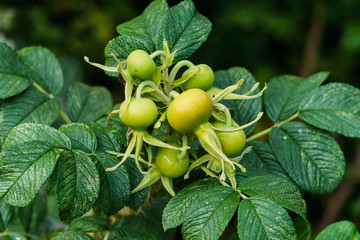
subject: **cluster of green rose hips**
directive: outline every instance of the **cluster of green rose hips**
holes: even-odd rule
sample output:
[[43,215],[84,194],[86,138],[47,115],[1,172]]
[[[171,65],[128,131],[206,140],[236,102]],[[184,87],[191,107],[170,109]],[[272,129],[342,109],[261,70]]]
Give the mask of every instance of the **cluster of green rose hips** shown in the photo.
[[[229,180],[232,187],[236,189],[235,168],[239,167],[242,171],[247,171],[239,162],[245,153],[251,151],[250,147],[243,151],[246,141],[246,137],[243,129],[253,124],[260,119],[262,113],[258,114],[257,118],[245,125],[239,126],[232,118],[228,108],[218,101],[225,99],[251,99],[261,96],[266,87],[255,95],[249,95],[258,87],[257,83],[248,93],[241,95],[232,93],[244,83],[242,79],[236,84],[223,89],[213,88],[214,74],[211,68],[204,64],[195,65],[187,60],[183,60],[172,66],[176,52],[171,53],[164,39],[164,49],[149,54],[142,50],[136,50],[130,53],[125,61],[121,61],[112,55],[118,64],[115,68],[90,62],[86,56],[85,61],[106,71],[119,73],[125,81],[125,99],[118,110],[113,111],[110,115],[118,113],[122,122],[129,127],[128,137],[132,134],[125,153],[108,152],[122,159],[117,165],[106,170],[110,171],[114,170],[129,158],[133,158],[138,168],[144,175],[143,181],[132,192],[136,192],[154,183],[160,179],[168,192],[174,196],[173,179],[183,176],[187,179],[194,168],[200,168],[210,176],[218,178],[223,185],[228,185],[225,180]],[[207,153],[203,156],[190,155],[195,159],[190,159],[188,152],[192,150],[188,145],[198,140]],[[161,127],[167,129],[168,141],[164,142],[155,137]],[[161,64],[157,67],[154,58],[160,57]],[[147,159],[143,158],[141,152],[144,147],[147,154]],[[184,67],[188,68],[178,78],[179,70]],[[152,146],[156,148],[155,162],[153,161]]]

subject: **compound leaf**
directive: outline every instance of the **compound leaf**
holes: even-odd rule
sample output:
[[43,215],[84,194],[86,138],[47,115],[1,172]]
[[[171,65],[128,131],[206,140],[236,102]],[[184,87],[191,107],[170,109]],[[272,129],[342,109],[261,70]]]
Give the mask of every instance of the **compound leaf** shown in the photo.
[[69,85],[66,101],[67,112],[69,117],[71,121],[76,122],[95,121],[99,119],[107,110],[111,109],[112,105],[112,100],[110,92],[106,89],[102,87],[90,87],[84,84],[76,82],[74,82]]
[[95,153],[97,145],[96,136],[95,134],[89,126],[82,123],[72,123],[70,124],[62,125],[59,129],[59,131],[63,133],[67,136],[68,136],[71,141],[72,147],[72,149],[76,149],[81,150],[88,153]]
[[116,29],[120,36],[128,36],[141,42],[146,46],[147,46],[153,51],[156,49],[162,49],[162,43],[163,39],[162,34],[164,22],[166,17],[168,13],[169,8],[165,0],[159,0],[151,2],[141,15],[127,22],[118,25]]
[[177,51],[175,58],[177,61],[188,58],[190,56],[205,42],[207,38],[210,33],[212,26],[211,22],[205,17],[196,11],[194,4],[191,0],[184,0],[177,5],[169,9],[168,15],[166,17],[164,36],[168,43],[169,47],[171,51]]
[[84,124],[86,124],[92,129],[96,136],[97,142],[97,152],[102,152],[109,151],[120,152],[121,146],[117,140],[117,136],[113,134],[107,129],[94,122],[87,122]]
[[44,182],[50,176],[63,149],[71,149],[71,144],[69,139],[62,133],[51,127],[45,125],[32,123],[26,123],[17,126],[12,130],[6,138],[0,158],[0,199],[3,201],[15,206],[26,206],[33,200]]
[[98,196],[100,185],[99,175],[95,165],[90,158],[85,152],[78,150],[69,151],[67,150],[61,154],[61,158],[59,162],[57,180],[56,192],[59,215],[61,220],[69,220],[81,216],[91,209]]
[[6,139],[3,145],[3,149],[16,145],[20,145],[23,143],[31,141],[42,141],[47,143],[55,148],[64,149],[71,149],[71,144],[70,140],[67,136],[53,128],[49,126],[41,124],[31,123],[25,123],[15,127],[9,134]]
[[96,122],[96,126],[91,125],[97,136],[98,142],[98,149],[102,151],[114,151],[119,152],[124,150],[127,145],[127,141],[126,134],[128,130],[128,126],[125,125],[119,118],[109,121],[107,117],[100,119]]
[[314,90],[318,88],[327,78],[329,74],[328,72],[320,72],[311,76],[303,81],[291,94],[286,102],[280,115],[279,120],[284,120],[291,116],[293,114],[298,110],[300,102],[308,95]]
[[74,219],[71,223],[69,227],[69,230],[77,231],[90,232],[101,232],[106,231],[110,229],[110,226],[107,220],[103,218],[101,218],[97,216],[86,216],[80,218]]
[[247,171],[246,172],[242,172],[240,169],[236,169],[235,173],[235,177],[238,184],[239,183],[243,181],[243,180],[250,177],[259,176],[268,175],[268,173],[261,171],[257,170],[247,169]]
[[[135,161],[132,160],[134,159],[129,159],[124,162],[124,164],[129,178],[131,190],[137,187],[142,180],[144,176],[139,170],[136,165]],[[129,199],[125,206],[127,206],[133,210],[136,211],[142,206],[146,199],[148,194],[148,188],[145,188],[135,193],[130,195]]]
[[247,154],[243,156],[245,157],[241,160],[241,164],[248,170],[258,171],[266,173],[269,173],[287,180],[291,180],[290,179],[286,172],[281,165],[277,159],[268,142],[262,141],[251,141],[246,144],[252,146],[252,150]]
[[343,154],[339,146],[330,134],[307,125],[301,122],[290,122],[274,128],[270,131],[270,143],[272,148],[281,164],[291,178],[302,188],[309,192],[322,194],[330,192],[336,188],[340,182],[344,173],[345,163]]
[[186,187],[174,196],[168,203],[163,211],[162,220],[163,227],[165,231],[168,229],[173,228],[182,224],[190,213],[189,210],[192,203],[198,196],[203,190],[217,186],[218,182],[213,179],[204,179],[193,183]]
[[28,66],[27,67],[21,58],[14,50],[4,43],[0,43],[0,99],[4,99],[15,95],[23,91],[28,88],[37,77],[31,70]]
[[268,89],[264,92],[264,101],[266,112],[269,118],[274,122],[279,121],[284,107],[292,94],[301,83],[302,83],[303,79],[295,76],[289,75],[281,75],[283,76],[276,77],[271,79],[268,85]]
[[188,214],[185,219],[182,229],[182,234],[184,239],[212,239],[217,240],[223,232],[237,209],[240,199],[240,194],[232,188],[223,186],[219,186],[211,188],[202,191],[191,204]]
[[238,187],[242,192],[251,196],[261,195],[266,197],[277,203],[283,207],[288,209],[292,211],[305,218],[306,218],[306,205],[297,187],[292,183],[288,181],[278,177],[271,175],[264,175],[262,176],[256,176],[247,178],[240,183]]
[[258,195],[245,199],[240,202],[238,210],[238,234],[240,240],[255,239],[277,239],[296,240],[296,232],[292,221],[286,210],[276,203],[265,197]]
[[51,174],[56,165],[57,160],[60,156],[60,150],[56,149],[49,142],[36,140],[32,140],[30,141],[4,148],[0,155],[0,200],[14,206],[22,207],[28,205],[35,197],[43,184]]
[[63,75],[61,67],[57,59],[53,53],[49,49],[42,47],[29,47],[21,49],[17,52],[22,58],[27,66],[32,70],[37,73],[38,77],[35,82],[40,85],[43,89],[50,93],[54,95],[58,95],[61,91],[63,87]]
[[[175,60],[176,62],[189,57],[205,42],[211,30],[212,24],[208,19],[196,11],[194,4],[191,0],[186,0],[169,9],[165,0],[158,0],[152,2],[141,15],[127,22],[121,24],[117,26],[117,31],[120,35],[108,43],[105,50],[106,65],[111,66],[117,66],[117,63],[110,54],[114,54],[118,59],[125,60],[130,53],[134,50],[139,49],[145,50],[146,52],[151,53],[157,50],[163,50],[163,39],[166,39],[171,52],[176,51]],[[116,76],[110,73],[109,75]]]
[[106,168],[112,167],[116,165],[119,161],[114,157],[108,154],[100,153],[94,155],[95,164],[99,173],[100,181],[100,189],[98,201],[102,210],[108,215],[112,215],[122,209],[128,201],[130,196],[130,182],[128,174],[124,166],[123,165],[119,166],[116,170],[112,171],[105,171]]
[[275,122],[285,120],[298,110],[299,104],[302,100],[314,90],[320,86],[323,81],[325,81],[329,74],[328,72],[322,72],[315,74],[306,79],[303,79],[296,76],[288,75],[279,76],[274,78],[270,80],[268,89],[265,92],[264,97],[264,101],[267,114],[272,121]]
[[[122,35],[115,38],[109,41],[105,48],[105,59],[106,57],[105,65],[110,66],[117,66],[118,62],[110,55],[114,54],[117,58],[121,60],[126,60],[127,56],[133,51],[139,49],[141,49],[145,51],[150,54],[150,53],[154,51],[153,45],[149,46],[146,42],[140,40],[129,36]],[[110,76],[117,77],[119,73],[117,73],[105,72]]]
[[304,98],[299,107],[299,117],[306,122],[324,130],[336,132],[348,137],[355,137],[360,138],[360,90],[352,86],[341,83],[330,83],[313,91],[308,97]]
[[353,223],[349,221],[344,220],[332,224],[327,227],[322,231],[320,233],[315,239],[316,240],[346,240],[350,239],[354,240],[358,240],[360,239],[360,235],[357,231],[356,227]]
[[5,138],[10,131],[16,126],[23,123],[37,123],[41,124],[50,125],[55,122],[59,115],[60,111],[60,104],[58,100],[54,99],[50,99],[49,97],[32,87],[27,89],[27,90],[15,97],[10,98],[6,99],[1,107],[0,112],[0,142],[4,142]]
[[116,220],[112,226],[112,232],[116,237],[116,239],[123,240],[133,239],[156,240],[160,239],[160,233],[157,229],[144,215],[140,214],[135,214],[137,215],[133,215],[122,217]]

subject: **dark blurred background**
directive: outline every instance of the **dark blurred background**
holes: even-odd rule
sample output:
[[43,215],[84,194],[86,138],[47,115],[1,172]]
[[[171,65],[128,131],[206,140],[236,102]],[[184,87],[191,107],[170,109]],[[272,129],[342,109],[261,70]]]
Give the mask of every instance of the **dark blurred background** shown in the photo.
[[[347,82],[360,87],[360,83],[355,80],[360,71],[360,0],[331,0],[327,1],[315,0],[294,1],[290,0],[239,0],[220,1],[210,0],[204,1],[194,0],[197,10],[213,22],[213,29],[208,40],[194,55],[191,60],[197,63],[204,62],[208,64],[215,70],[226,69],[232,66],[243,66],[249,69],[259,81],[266,81],[274,76],[286,73],[307,76],[317,71],[331,71],[331,81]],[[115,28],[119,23],[129,20],[140,14],[151,1],[139,0],[46,0],[30,1],[2,0],[0,4],[0,40],[6,40],[17,49],[31,45],[42,45],[47,47],[63,60],[65,65],[73,66],[82,73],[82,80],[94,84],[106,84],[105,78],[102,72],[85,64],[82,60],[84,55],[89,56],[93,61],[104,62],[104,47],[109,40],[117,36]],[[169,6],[174,5],[180,1],[169,0]]]
[[[293,74],[305,77],[319,71],[331,71],[329,82],[339,82],[348,83],[360,88],[359,76],[360,72],[360,0],[305,0],[301,1],[285,0],[230,0],[226,1],[212,0],[194,0],[197,10],[210,19],[214,26],[208,40],[190,59],[195,63],[206,63],[216,70],[221,70],[236,66],[243,66],[253,73],[257,80],[263,82],[282,74]],[[131,19],[140,14],[151,1],[137,0],[55,0],[29,1],[1,0],[0,7],[0,41],[5,41],[16,49],[33,45],[41,45],[48,48],[57,55],[63,67],[66,82],[81,81],[91,85],[102,85],[111,90],[114,97],[114,102],[119,102],[122,97],[122,87],[116,80],[105,75],[102,71],[83,62],[83,56],[87,56],[94,62],[104,63],[104,49],[107,42],[117,36],[115,29],[118,24]],[[309,210],[309,217],[316,231],[335,220],[348,219],[360,226],[360,191],[358,190],[360,159],[359,142],[353,139],[348,139],[335,135],[341,146],[347,159],[348,169],[343,182],[335,193],[324,196],[313,196],[304,194]],[[272,124],[266,121],[259,124],[259,128]],[[180,1],[167,1],[171,7]]]

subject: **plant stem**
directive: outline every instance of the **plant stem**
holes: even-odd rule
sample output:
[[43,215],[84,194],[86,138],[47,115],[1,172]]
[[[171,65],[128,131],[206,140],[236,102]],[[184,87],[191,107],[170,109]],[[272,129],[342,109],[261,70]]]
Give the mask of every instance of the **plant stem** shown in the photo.
[[[220,178],[217,176],[204,166],[199,167],[208,175],[211,177],[218,179]],[[220,181],[221,184],[228,187],[232,187],[225,182],[225,181]]]
[[189,69],[195,67],[195,65],[191,62],[187,60],[183,60],[179,62],[173,67],[173,68],[170,73],[169,79],[169,81],[171,85],[174,80],[178,71],[184,66],[187,66]]
[[[32,84],[35,88],[49,97],[50,99],[54,99],[55,97],[51,94],[49,93],[45,90],[39,85],[35,82],[32,83]],[[72,123],[72,121],[70,119],[63,110],[60,110],[60,114],[63,119],[67,124]]]
[[227,128],[231,128],[232,126],[232,121],[233,123],[232,119],[231,114],[227,107],[224,105],[220,103],[216,102],[215,104],[214,102],[214,109],[220,110],[220,111],[224,113],[225,117],[225,125]]
[[167,57],[166,53],[164,51],[160,50],[154,52],[149,56],[153,59],[157,56],[161,55],[162,56],[166,59]]
[[271,127],[264,130],[248,138],[246,142],[249,142],[254,140],[269,133],[270,132],[272,128],[281,126],[281,125],[291,121],[295,119],[296,118],[297,118],[299,112],[296,112],[296,113],[287,119],[278,123],[276,123]]
[[60,109],[60,114],[64,121],[68,124],[72,123],[72,122],[68,116],[67,117],[66,113],[61,110]]
[[237,190],[242,198],[244,199],[248,199],[249,198],[245,195],[239,190]]
[[162,102],[168,105],[170,104],[170,98],[166,96],[163,92],[159,90],[155,83],[151,81],[143,81],[138,87],[136,91],[136,97],[137,99],[141,98],[143,88],[146,86],[148,86],[152,87],[155,91],[155,92],[159,98]]
[[35,82],[33,82],[32,85],[41,92],[48,96],[50,99],[54,99],[54,96],[53,95],[49,93],[45,90],[39,85]]
[[166,95],[170,97],[169,95],[171,91],[171,87],[172,83],[169,82],[169,69],[167,68],[163,70],[164,87],[164,91]]
[[283,121],[276,124],[275,125],[275,126],[279,127],[277,126],[281,126],[281,125],[291,121],[298,117],[299,112],[296,112],[295,114],[291,116],[287,119]]

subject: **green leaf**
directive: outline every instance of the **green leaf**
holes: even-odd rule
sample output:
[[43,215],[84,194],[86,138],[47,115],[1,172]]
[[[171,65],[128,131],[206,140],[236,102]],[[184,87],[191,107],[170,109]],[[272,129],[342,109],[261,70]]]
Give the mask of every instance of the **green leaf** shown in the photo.
[[296,240],[296,235],[292,220],[286,211],[286,210],[276,203],[262,196],[256,195],[258,196],[251,197],[247,199],[244,199],[240,202],[238,210],[238,232],[240,240],[254,239],[277,239]]
[[155,226],[147,219],[141,214],[136,214],[138,215],[133,215],[122,217],[115,221],[112,227],[112,232],[116,235],[116,239],[120,240],[137,239],[156,240],[160,239],[160,234]]
[[266,112],[269,118],[274,122],[279,121],[281,117],[283,109],[291,95],[296,89],[302,83],[303,79],[295,76],[289,75],[281,75],[283,76],[276,77],[271,79],[268,85],[268,89],[264,92],[264,101]]
[[341,180],[344,173],[345,164],[343,154],[337,142],[333,139],[331,135],[323,131],[313,128],[302,122],[290,122],[274,128],[270,131],[270,144],[278,159],[291,178],[302,188],[312,193],[318,193],[322,194],[331,192],[337,187]]
[[254,170],[250,169],[245,172],[243,172],[239,169],[236,169],[235,173],[235,177],[238,184],[240,183],[247,178],[251,177],[260,176],[268,175],[269,174],[262,171]]
[[293,219],[294,226],[296,230],[297,240],[310,240],[311,236],[311,230],[309,222],[305,219],[299,216],[297,216],[297,217]]
[[13,205],[20,206],[26,206],[33,200],[43,183],[51,174],[60,155],[61,149],[71,149],[71,144],[69,139],[62,133],[46,125],[32,123],[20,124],[12,130],[7,137],[3,146],[3,151],[0,158],[0,172],[5,174],[0,174],[0,199]]
[[184,0],[177,5],[169,9],[168,15],[166,17],[166,24],[164,27],[164,37],[167,41],[171,52],[176,50],[175,60],[177,61],[188,58],[190,56],[205,42],[209,35],[211,30],[212,26],[211,22],[205,17],[196,11],[194,4],[191,0]]
[[116,136],[115,136],[98,124],[94,122],[85,122],[85,124],[89,126],[95,134],[96,135],[97,143],[97,152],[102,152],[109,151],[120,152],[121,146],[116,140]]
[[45,217],[47,212],[47,203],[45,197],[40,194],[38,194],[38,195],[33,202],[29,205],[25,207],[19,208],[19,215],[21,223],[26,233],[27,232],[28,233],[36,231],[39,228]]
[[9,147],[22,144],[26,142],[36,141],[40,141],[45,142],[50,145],[54,148],[65,149],[71,149],[71,144],[70,140],[67,136],[53,128],[45,125],[33,123],[26,123],[17,126],[9,133],[2,147],[5,149]]
[[120,118],[113,119],[112,121],[109,121],[107,117],[106,117],[99,119],[96,123],[101,127],[110,135],[111,135],[114,140],[120,147],[121,148],[125,149],[127,145],[127,139],[126,134],[129,128],[129,127],[124,124],[120,119]]
[[65,150],[61,155],[61,158],[59,162],[58,173],[58,177],[56,189],[57,202],[59,214],[61,220],[69,220],[81,216],[91,209],[99,194],[100,184],[99,175],[95,165],[86,153],[78,150],[69,151]]
[[[131,159],[128,160],[123,163],[125,167],[129,178],[131,190],[137,187],[142,180],[144,176],[139,170],[136,165],[134,161]],[[133,194],[131,194],[126,206],[130,207],[132,210],[137,211],[142,205],[145,201],[147,197],[148,193],[148,188],[145,188]]]
[[4,148],[0,155],[0,200],[14,206],[19,206],[19,207],[28,205],[35,197],[43,184],[50,175],[55,167],[57,161],[60,156],[60,150],[56,149],[48,142],[36,140],[25,142],[20,144]]
[[299,117],[306,122],[319,128],[339,133],[348,137],[355,137],[360,138],[360,90],[352,86],[341,83],[330,83],[314,91],[300,103],[299,110]]
[[45,191],[45,193],[49,196],[54,196],[55,194],[55,189],[57,181],[58,164],[57,164],[54,169],[52,173],[47,180],[44,187]]
[[306,219],[306,206],[305,202],[302,197],[300,192],[296,186],[290,182],[281,178],[271,175],[265,175],[263,176],[258,176],[250,177],[244,180],[238,185],[238,189],[242,192],[251,196],[255,196],[260,195],[270,199],[283,207],[288,209],[296,213]]
[[74,219],[71,223],[69,227],[69,230],[77,231],[90,232],[101,232],[106,231],[110,229],[110,226],[107,220],[103,218],[101,218],[97,216],[85,216],[85,217]]
[[94,239],[90,237],[90,236],[83,232],[79,231],[65,231],[67,232],[62,232],[58,233],[55,237],[51,238],[53,240],[90,240]]
[[0,43],[0,99],[4,99],[15,95],[22,92],[30,86],[32,82],[36,77],[32,71],[25,65],[23,61],[14,50],[4,43]]
[[62,125],[59,129],[59,131],[63,133],[67,136],[68,136],[71,141],[72,149],[76,149],[81,150],[88,153],[94,153],[96,150],[97,145],[96,136],[95,134],[89,126],[82,123],[74,123],[70,124]]
[[[129,36],[119,36],[109,41],[105,48],[105,59],[106,57],[105,65],[108,66],[117,66],[118,62],[110,55],[113,54],[120,60],[126,60],[128,55],[133,51],[139,49],[141,49],[147,52],[147,53],[151,53],[155,51],[152,44],[150,47],[146,42],[145,42]],[[110,76],[116,77],[120,74],[118,73],[105,72]]]
[[321,72],[308,77],[310,78],[304,79],[290,75],[285,75],[274,78],[270,80],[268,88],[264,94],[264,101],[266,109],[267,114],[272,121],[275,122],[284,120],[288,118],[298,110],[298,106],[302,99],[306,97],[312,91],[320,86],[323,81],[325,81],[329,74],[330,73],[325,72]]
[[232,188],[223,186],[219,186],[203,190],[194,200],[190,206],[190,208],[182,227],[182,234],[185,239],[219,239],[235,212],[238,206],[240,199],[240,194]]
[[271,200],[285,208],[294,212],[303,218],[297,221],[302,224],[303,232],[305,235],[306,233],[310,234],[311,228],[310,224],[306,217],[306,205],[297,187],[293,183],[286,180],[282,178],[271,175],[263,175],[261,176],[256,176],[247,178],[239,183],[238,188],[244,193],[251,196],[256,196],[258,195],[263,196]]
[[102,87],[90,87],[81,83],[74,82],[69,85],[66,101],[67,107],[67,112],[70,119],[74,122],[95,121],[101,117],[107,110],[111,109],[112,105],[112,100],[110,92],[106,89]]
[[197,198],[200,193],[208,188],[212,188],[219,185],[218,181],[211,179],[207,178],[196,182],[191,184],[183,189],[172,198],[166,206],[163,212],[162,221],[163,227],[165,231],[171,228],[173,228],[182,224],[190,213],[189,208]]
[[327,227],[322,231],[320,233],[315,239],[316,240],[350,240],[348,239],[355,240],[360,240],[360,235],[358,231],[357,233],[356,227],[353,223],[349,221],[344,220],[332,224]]
[[50,125],[55,122],[59,115],[60,111],[60,104],[58,100],[54,99],[49,99],[49,97],[30,86],[26,91],[15,97],[5,100],[0,110],[0,142],[4,142],[5,138],[10,131],[12,129],[16,126],[23,123],[37,123],[41,124]]
[[252,150],[247,154],[243,156],[245,157],[241,160],[241,164],[249,171],[250,170],[258,171],[266,173],[270,173],[274,175],[282,178],[291,181],[289,177],[277,159],[268,142],[262,141],[252,141],[246,144],[252,146]]
[[127,144],[126,132],[128,131],[128,127],[119,120],[121,119],[117,119],[109,121],[107,117],[99,119],[96,123],[86,122],[92,129],[95,133],[97,137],[98,146],[98,151],[112,151],[119,152],[125,149]]
[[[117,26],[117,30],[120,36],[110,41],[107,45],[105,51],[106,65],[111,66],[117,66],[117,62],[109,54],[114,54],[118,59],[125,60],[130,53],[134,50],[139,49],[145,50],[146,52],[151,53],[157,50],[163,50],[163,39],[166,39],[171,52],[176,51],[175,62],[185,59],[192,55],[206,40],[211,30],[211,22],[205,17],[196,11],[195,7],[192,1],[188,0],[183,1],[177,5],[169,9],[165,0],[158,0],[152,2],[141,15],[127,22],[121,24]],[[116,76],[114,74],[109,75]]]
[[0,231],[2,232],[6,230],[13,218],[15,214],[15,208],[9,205],[4,203],[0,203]]
[[128,201],[130,196],[130,182],[128,174],[124,166],[123,165],[119,166],[116,170],[112,171],[105,171],[105,169],[116,165],[119,161],[114,157],[108,154],[100,153],[95,155],[94,156],[96,166],[99,173],[100,181],[100,189],[98,201],[102,210],[108,215],[112,215],[122,209]]
[[158,239],[175,239],[176,234],[178,229],[173,229],[165,231],[163,229],[162,221],[161,221],[164,208],[169,201],[172,195],[168,194],[164,195],[151,200],[150,204],[145,204],[141,209],[141,210],[146,218],[155,225],[158,230],[161,234],[161,237]]
[[279,120],[285,120],[297,111],[299,107],[299,103],[314,90],[318,88],[327,78],[329,74],[328,72],[320,72],[311,76],[301,83],[291,94],[289,98],[284,106],[280,116]]
[[159,0],[151,2],[141,15],[127,22],[118,25],[116,29],[120,36],[128,36],[139,41],[143,43],[144,46],[148,46],[153,52],[156,49],[162,50],[162,42],[163,40],[162,33],[164,30],[164,23],[166,19],[168,12],[168,6],[165,0]]
[[17,52],[22,58],[27,66],[35,72],[37,73],[38,77],[35,82],[40,85],[43,89],[50,93],[54,95],[58,95],[61,91],[63,87],[63,75],[61,67],[57,59],[53,53],[49,49],[42,47],[29,47],[21,49]]
[[[237,90],[233,93],[242,94],[247,93],[257,82],[250,72],[249,72],[244,68],[238,67],[234,67],[229,69],[215,72],[215,78],[214,85],[215,87],[224,89],[230,85],[236,84],[240,79],[244,79],[242,86]],[[232,108],[235,113],[233,117],[236,122],[240,125],[246,124],[255,119],[258,113],[262,111],[262,101],[260,97],[255,99],[245,100],[224,100],[223,103],[228,107]],[[247,136],[252,132],[256,125],[255,124],[245,129],[244,130]],[[259,93],[258,88],[252,93],[255,94]]]

